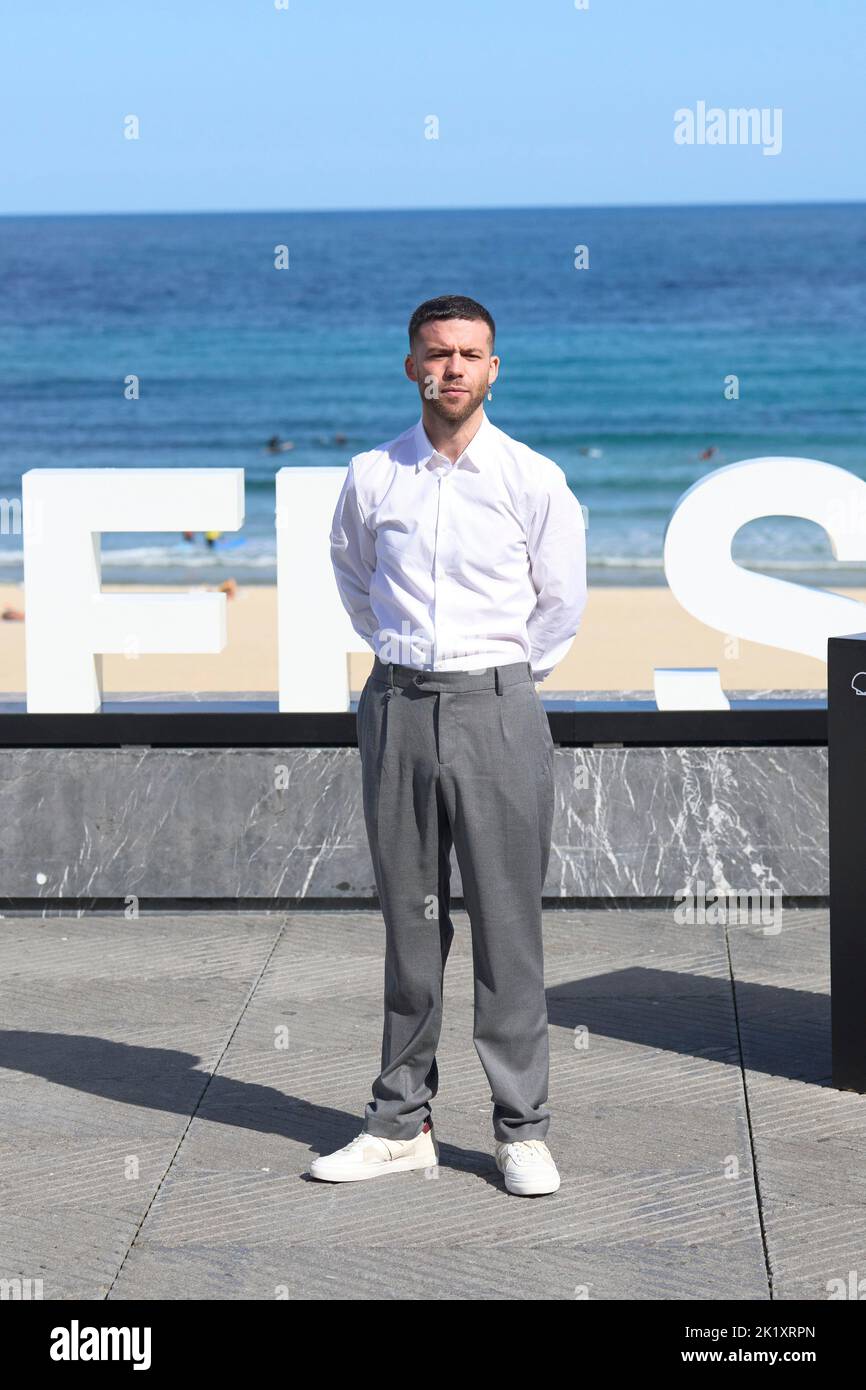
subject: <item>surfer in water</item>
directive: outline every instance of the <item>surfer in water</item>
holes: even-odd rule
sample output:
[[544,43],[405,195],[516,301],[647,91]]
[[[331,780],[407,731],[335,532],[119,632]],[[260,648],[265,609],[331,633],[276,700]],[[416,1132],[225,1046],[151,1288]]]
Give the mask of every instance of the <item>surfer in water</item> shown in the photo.
[[[204,539],[209,548],[213,549],[215,542],[224,534],[220,531],[208,531],[203,533]],[[183,539],[189,542],[194,542],[196,532],[185,531],[182,533]]]

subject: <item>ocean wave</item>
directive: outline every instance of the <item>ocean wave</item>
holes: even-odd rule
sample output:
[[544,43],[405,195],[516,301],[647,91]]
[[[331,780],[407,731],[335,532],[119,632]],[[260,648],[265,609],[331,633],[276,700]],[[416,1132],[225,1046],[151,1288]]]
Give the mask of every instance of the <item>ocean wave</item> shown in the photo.
[[[119,569],[170,570],[179,573],[212,570],[259,572],[269,570],[276,574],[276,549],[261,542],[258,547],[241,547],[224,551],[204,549],[181,551],[168,546],[131,547],[103,550],[101,558],[103,573]],[[802,573],[821,573],[829,576],[866,570],[866,560],[840,561],[813,555],[775,559],[770,556],[735,557],[735,564],[759,572]],[[663,558],[653,555],[633,555],[604,554],[588,556],[587,566],[589,573],[610,570],[664,574]],[[22,569],[23,550],[0,549],[0,570]]]

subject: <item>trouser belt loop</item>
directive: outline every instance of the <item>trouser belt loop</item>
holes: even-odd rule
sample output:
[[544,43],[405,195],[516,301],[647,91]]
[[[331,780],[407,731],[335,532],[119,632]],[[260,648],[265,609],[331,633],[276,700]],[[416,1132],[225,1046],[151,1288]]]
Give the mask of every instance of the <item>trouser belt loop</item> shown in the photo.
[[495,680],[495,688],[497,695],[501,695],[502,691],[502,683],[499,665],[494,668]]

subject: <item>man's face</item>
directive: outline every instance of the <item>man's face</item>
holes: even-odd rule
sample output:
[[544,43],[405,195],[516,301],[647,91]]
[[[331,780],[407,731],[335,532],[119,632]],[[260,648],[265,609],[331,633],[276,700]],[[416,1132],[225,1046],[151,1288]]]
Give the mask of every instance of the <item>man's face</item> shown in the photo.
[[405,367],[408,377],[417,383],[421,397],[442,420],[454,424],[461,424],[482,404],[488,388],[498,374],[499,358],[490,354],[489,328],[483,320],[446,319],[425,323],[417,332],[412,351],[406,358]]

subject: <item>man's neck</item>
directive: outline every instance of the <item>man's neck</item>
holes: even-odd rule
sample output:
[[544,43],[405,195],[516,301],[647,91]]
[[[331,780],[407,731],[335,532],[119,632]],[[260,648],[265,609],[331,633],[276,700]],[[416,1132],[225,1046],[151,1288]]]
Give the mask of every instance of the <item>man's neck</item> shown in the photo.
[[435,449],[454,463],[468,446],[482,424],[484,417],[483,405],[480,405],[472,415],[455,427],[451,426],[437,415],[433,414],[422,408],[422,422],[428,438]]

